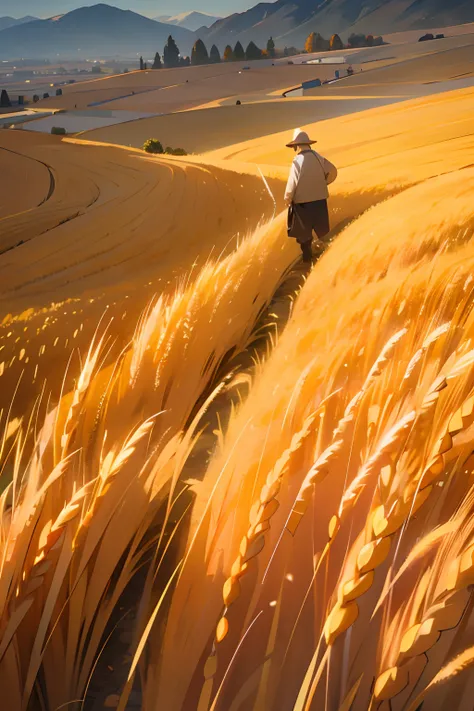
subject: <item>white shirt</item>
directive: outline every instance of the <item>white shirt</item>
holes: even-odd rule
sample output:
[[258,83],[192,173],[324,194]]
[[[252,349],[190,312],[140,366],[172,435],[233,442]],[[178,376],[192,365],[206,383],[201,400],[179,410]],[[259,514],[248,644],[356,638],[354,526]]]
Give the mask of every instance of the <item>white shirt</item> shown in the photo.
[[314,151],[310,150],[305,150],[296,156],[293,162],[290,172],[285,194],[285,202],[303,203],[327,199],[329,195],[327,185],[331,184],[337,177],[337,169],[331,162]]

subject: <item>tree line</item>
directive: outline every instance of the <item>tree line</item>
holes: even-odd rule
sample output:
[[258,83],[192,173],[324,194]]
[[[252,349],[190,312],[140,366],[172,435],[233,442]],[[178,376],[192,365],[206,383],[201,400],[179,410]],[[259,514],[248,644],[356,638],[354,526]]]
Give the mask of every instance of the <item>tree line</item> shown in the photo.
[[[222,56],[217,46],[213,44],[209,52],[203,40],[199,39],[194,44],[190,57],[182,56],[174,38],[170,35],[164,48],[162,57],[157,51],[151,69],[170,68],[193,65],[216,64],[222,61],[226,62],[250,60],[257,60],[265,58],[275,58],[277,54],[274,39],[270,37],[264,50],[260,48],[252,41],[244,48],[239,40],[234,47],[227,45]],[[320,33],[312,32],[305,41],[305,52],[310,53],[321,51],[339,51],[346,47],[338,34],[333,34],[330,39],[325,39]],[[370,35],[356,34],[352,33],[348,39],[347,47],[351,48],[377,46],[384,44],[383,38]],[[293,47],[289,48],[285,47],[282,54],[286,56],[297,54],[298,50]],[[147,63],[140,56],[140,69],[145,70],[149,68]]]
[[[275,45],[273,38],[269,39],[265,50],[261,50],[252,40],[245,49],[239,40],[233,48],[229,45],[226,46],[222,57],[217,46],[213,44],[209,52],[203,41],[199,38],[194,44],[190,57],[182,56],[174,38],[170,35],[163,51],[163,56],[156,52],[154,60],[151,69],[172,68],[183,66],[209,64],[234,61],[255,60],[267,57],[272,58],[276,56]],[[140,69],[145,70],[149,68],[147,63],[140,56]]]
[[353,48],[379,46],[384,44],[382,36],[376,37],[369,35],[357,34],[353,33],[349,36],[347,45],[344,44],[338,34],[333,34],[330,39],[325,39],[320,33],[312,32],[307,38],[305,44],[305,52],[310,53],[325,51],[340,51],[346,48]]

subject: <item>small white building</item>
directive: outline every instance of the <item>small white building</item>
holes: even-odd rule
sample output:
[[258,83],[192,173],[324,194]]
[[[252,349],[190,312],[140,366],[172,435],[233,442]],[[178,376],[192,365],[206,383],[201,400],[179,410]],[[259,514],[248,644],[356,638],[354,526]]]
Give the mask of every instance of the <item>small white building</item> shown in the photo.
[[314,59],[308,60],[305,64],[344,64],[346,61],[345,57],[340,55],[339,56],[330,55],[326,56],[320,57]]

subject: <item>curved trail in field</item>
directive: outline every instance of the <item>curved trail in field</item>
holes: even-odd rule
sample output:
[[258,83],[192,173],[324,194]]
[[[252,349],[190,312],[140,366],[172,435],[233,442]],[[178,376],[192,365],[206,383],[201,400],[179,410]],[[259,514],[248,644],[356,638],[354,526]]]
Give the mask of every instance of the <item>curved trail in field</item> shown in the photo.
[[[172,293],[187,275],[196,275],[209,257],[216,259],[233,251],[239,240],[273,215],[273,203],[261,178],[175,160],[160,160],[132,150],[62,141],[55,137],[11,131],[0,134],[0,145],[16,167],[3,208],[0,233],[0,382],[2,386],[1,406],[9,404],[20,381],[14,411],[21,412],[42,385],[57,391],[72,353],[72,372],[77,372],[79,352],[84,353],[102,316],[113,321],[114,355],[129,343],[142,311],[155,294]],[[25,167],[30,166],[31,188],[25,196],[21,188]],[[22,201],[14,200],[15,193],[21,194]]]
[[259,221],[272,215],[273,205],[259,177],[244,176],[177,161],[162,161],[129,151],[51,141],[49,137],[16,134],[0,138],[0,146],[15,152],[21,160],[48,166],[55,187],[27,210],[3,216],[0,242],[0,304],[3,312],[17,313],[23,308],[45,307],[51,302],[78,296],[130,289],[152,279],[171,284],[176,276],[184,273],[200,257],[205,260],[212,251],[216,256],[224,249],[235,246],[237,236],[253,230]]
[[[49,200],[54,191],[55,185],[54,176],[48,164],[0,144],[0,153],[2,168],[0,175],[0,225],[6,219],[17,213],[25,212],[39,206]],[[28,189],[23,189],[27,183]],[[3,226],[0,232],[3,232]]]

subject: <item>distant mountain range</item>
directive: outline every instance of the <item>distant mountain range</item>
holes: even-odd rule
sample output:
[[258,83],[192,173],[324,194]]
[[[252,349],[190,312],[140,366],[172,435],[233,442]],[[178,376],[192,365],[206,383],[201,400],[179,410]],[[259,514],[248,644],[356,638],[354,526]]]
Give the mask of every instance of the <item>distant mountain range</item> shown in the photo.
[[183,27],[193,32],[199,30],[203,27],[209,28],[213,24],[222,18],[198,11],[189,11],[173,16],[160,16],[153,19],[167,24],[171,24],[176,26]]
[[[81,57],[89,58],[142,55],[152,57],[157,50],[161,53],[170,33],[170,26],[142,16],[130,11],[126,11],[104,4],[100,4],[90,7],[84,7],[56,17],[45,20],[36,20],[0,31],[0,59],[25,58]],[[182,53],[188,55],[195,40],[194,34],[185,28],[173,27],[173,35]]]
[[32,16],[27,16],[17,19],[7,16],[3,16],[5,17],[0,17],[0,31],[5,29],[37,20],[37,18]]
[[252,40],[262,47],[271,35],[278,45],[303,47],[305,38],[314,30],[327,37],[337,32],[345,37],[354,32],[380,34],[411,29],[448,26],[474,21],[474,0],[409,0],[278,0],[274,2],[261,2],[245,12],[234,14],[217,22],[200,35],[207,44],[215,43],[220,46],[240,40],[244,45]]
[[226,44],[234,45],[238,39],[245,46],[252,40],[263,48],[271,35],[278,47],[291,46],[302,48],[309,33],[315,31],[326,37],[338,32],[345,40],[352,32],[381,34],[412,29],[423,29],[446,26],[474,21],[474,0],[448,0],[422,0],[278,0],[274,2],[261,2],[245,12],[233,14],[221,20],[197,11],[154,20],[130,11],[102,4],[82,8],[45,20],[0,18],[7,26],[0,24],[0,59],[78,57],[83,58],[153,56],[156,51],[162,52],[168,35],[172,34],[183,54],[189,54],[196,39],[201,38],[209,47],[214,43],[223,51]]

